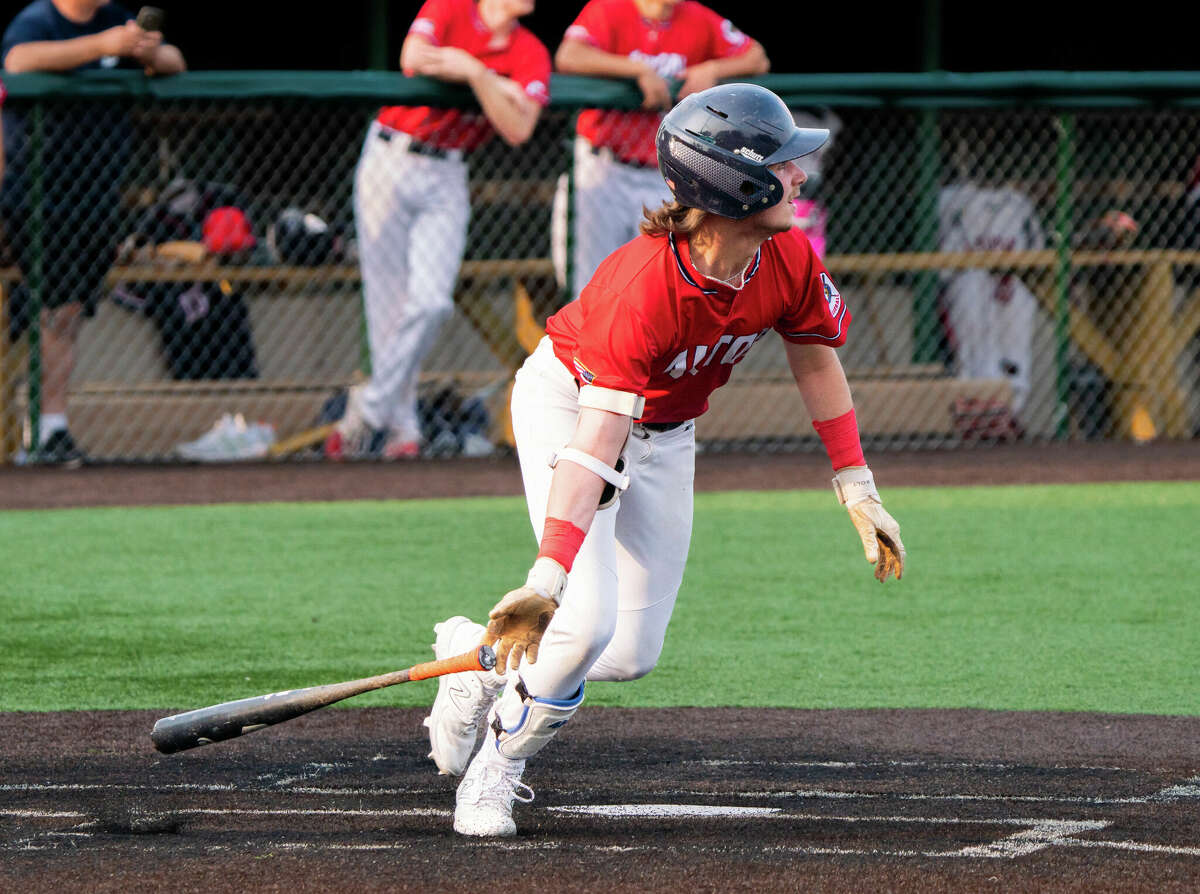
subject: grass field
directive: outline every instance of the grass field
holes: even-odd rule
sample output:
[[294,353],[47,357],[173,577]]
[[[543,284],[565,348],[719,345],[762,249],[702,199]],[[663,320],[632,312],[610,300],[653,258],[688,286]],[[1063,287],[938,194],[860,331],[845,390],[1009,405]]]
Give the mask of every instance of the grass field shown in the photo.
[[[844,511],[823,491],[701,494],[697,501],[692,557],[659,669],[640,682],[589,685],[589,703],[630,706],[721,705],[797,707],[966,707],[1200,715],[1200,620],[1193,533],[1200,530],[1200,482],[961,489],[888,489],[888,507],[902,524],[910,565],[903,582],[876,583]],[[534,546],[522,502],[507,497],[463,500],[225,505],[198,507],[0,512],[0,534],[10,557],[0,615],[0,710],[186,708],[276,690],[371,675],[428,659],[432,623],[457,612],[480,618],[504,591],[521,582]],[[345,705],[422,705],[430,700],[436,684],[423,681],[356,698]]]

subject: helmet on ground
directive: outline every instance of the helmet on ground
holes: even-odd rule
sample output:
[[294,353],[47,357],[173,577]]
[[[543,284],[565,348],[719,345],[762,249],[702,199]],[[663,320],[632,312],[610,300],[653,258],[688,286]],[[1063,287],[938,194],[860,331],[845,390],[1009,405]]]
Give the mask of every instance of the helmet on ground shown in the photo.
[[270,252],[275,262],[299,265],[316,265],[333,260],[337,247],[337,239],[328,224],[317,215],[295,207],[290,207],[283,210],[268,230],[267,239]]
[[739,83],[713,87],[685,98],[664,117],[656,136],[659,170],[679,203],[728,218],[741,219],[775,205],[784,198],[785,189],[768,167],[812,153],[823,145],[830,135],[826,128],[798,128],[786,104],[771,91],[758,85]]

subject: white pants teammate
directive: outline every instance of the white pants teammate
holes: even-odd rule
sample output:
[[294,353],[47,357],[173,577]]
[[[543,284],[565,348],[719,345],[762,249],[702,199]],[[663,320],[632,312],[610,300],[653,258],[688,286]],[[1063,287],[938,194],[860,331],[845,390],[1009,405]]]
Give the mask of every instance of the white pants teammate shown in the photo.
[[[577,136],[574,146],[574,213],[572,271],[572,296],[576,299],[601,262],[612,252],[638,235],[644,207],[654,209],[673,198],[657,167],[641,167],[616,161],[609,149],[594,150],[590,142]],[[552,211],[552,253],[559,284],[566,284],[568,197],[568,178],[564,175],[558,179]]]
[[354,206],[372,370],[371,379],[363,391],[362,410],[366,423],[376,429],[386,429],[399,440],[419,441],[420,429],[416,406],[420,366],[453,308],[453,291],[465,247],[470,210],[467,166],[456,149],[446,159],[411,153],[408,135],[382,127],[376,120],[368,129],[355,174]]
[[957,344],[957,370],[960,378],[1005,378],[1011,384],[1013,412],[1019,414],[1026,405],[1030,393],[1033,356],[1032,337],[1037,309],[1037,299],[1022,281],[1013,276],[1003,278],[982,270],[965,270],[955,275],[947,286],[945,294],[948,322]]
[[[523,663],[519,672],[529,692],[541,698],[569,699],[585,680],[628,680],[646,675],[657,663],[685,568],[692,530],[695,443],[693,422],[668,431],[655,433],[635,424],[624,453],[631,484],[615,505],[597,513],[575,560],[562,601],[541,641],[536,664]],[[554,354],[549,339],[545,337],[517,374],[512,400],[512,419],[530,517],[537,540],[541,539],[552,474],[551,457],[573,437],[579,407],[577,383]]]

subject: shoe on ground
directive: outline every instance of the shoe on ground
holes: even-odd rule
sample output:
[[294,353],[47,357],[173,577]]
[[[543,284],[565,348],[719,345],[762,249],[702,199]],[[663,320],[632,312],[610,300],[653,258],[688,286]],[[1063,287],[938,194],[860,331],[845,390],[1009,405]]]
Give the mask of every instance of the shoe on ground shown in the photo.
[[493,737],[489,736],[483,747],[473,760],[457,790],[453,829],[461,835],[484,837],[507,837],[515,835],[517,830],[512,815],[513,800],[529,803],[534,800],[533,790],[520,781],[526,761],[511,761],[495,753]]
[[409,439],[394,432],[389,432],[382,449],[382,458],[387,461],[398,461],[416,459],[420,457],[420,445],[418,440]]
[[469,432],[463,438],[462,455],[469,457],[485,457],[495,455],[496,447],[490,439],[484,435],[476,432]]
[[[484,719],[504,686],[504,682],[490,672],[468,671],[438,677],[438,692],[429,716],[425,718],[424,724],[429,730],[431,749],[429,756],[434,761],[442,775],[462,775],[466,769],[484,724]],[[433,646],[435,657],[439,660],[464,653],[477,646],[485,628],[463,616],[456,616],[434,626],[436,640]]]
[[370,455],[372,444],[378,433],[367,423],[362,410],[364,382],[350,387],[347,393],[345,410],[341,419],[336,423],[325,441],[324,450],[326,458],[336,461],[363,458]]
[[48,465],[56,465],[66,468],[78,468],[83,464],[86,458],[84,453],[79,449],[68,429],[58,429],[47,436],[44,442],[40,444],[36,454],[38,463]]
[[195,440],[178,445],[175,449],[175,454],[182,459],[201,462],[217,462],[264,458],[275,440],[275,432],[273,426],[263,423],[247,423],[242,414],[227,414],[222,415],[210,430]]

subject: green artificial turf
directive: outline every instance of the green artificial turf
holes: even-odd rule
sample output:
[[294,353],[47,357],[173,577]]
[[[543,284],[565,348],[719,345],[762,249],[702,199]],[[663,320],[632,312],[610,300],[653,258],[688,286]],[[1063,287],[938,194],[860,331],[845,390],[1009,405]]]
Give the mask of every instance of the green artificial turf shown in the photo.
[[[910,562],[903,582],[876,583],[844,511],[823,491],[703,494],[698,497],[692,555],[659,668],[642,681],[588,685],[588,703],[636,706],[711,705],[806,707],[970,707],[1200,715],[1200,616],[1193,537],[1200,528],[1200,482],[886,491],[887,506],[901,522]],[[194,707],[265,692],[372,675],[431,658],[432,623],[457,612],[481,619],[499,596],[522,580],[535,548],[522,502],[516,499],[277,504],[0,512],[0,539],[10,556],[0,611],[0,710]],[[345,705],[424,705],[437,685],[425,680],[354,698]]]

